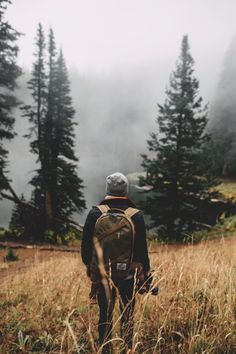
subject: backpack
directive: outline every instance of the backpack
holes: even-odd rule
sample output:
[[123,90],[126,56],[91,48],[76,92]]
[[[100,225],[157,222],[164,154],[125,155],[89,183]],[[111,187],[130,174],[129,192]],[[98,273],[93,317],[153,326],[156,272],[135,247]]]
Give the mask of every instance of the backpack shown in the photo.
[[107,205],[100,205],[96,207],[103,213],[97,220],[94,230],[93,243],[94,243],[92,259],[90,265],[90,276],[92,281],[98,281],[105,277],[109,277],[113,280],[121,280],[126,278],[130,273],[133,256],[133,252],[135,236],[135,228],[131,218],[134,215],[140,211],[138,209],[129,207],[125,210],[111,208]]

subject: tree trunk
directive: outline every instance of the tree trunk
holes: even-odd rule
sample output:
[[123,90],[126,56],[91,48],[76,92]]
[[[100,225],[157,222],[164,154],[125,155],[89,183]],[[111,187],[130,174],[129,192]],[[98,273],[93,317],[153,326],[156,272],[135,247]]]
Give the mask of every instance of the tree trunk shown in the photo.
[[222,171],[222,175],[223,177],[227,177],[228,173],[228,165],[227,161],[225,161],[223,167]]

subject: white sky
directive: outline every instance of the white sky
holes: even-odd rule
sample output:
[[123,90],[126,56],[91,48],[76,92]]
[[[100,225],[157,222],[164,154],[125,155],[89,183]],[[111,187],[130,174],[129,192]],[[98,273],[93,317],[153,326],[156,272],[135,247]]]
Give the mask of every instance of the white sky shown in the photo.
[[13,0],[13,4],[9,6],[6,16],[11,24],[26,35],[19,42],[20,47],[19,64],[25,66],[31,66],[32,61],[33,43],[38,22],[42,22],[46,30],[51,26],[54,30],[58,45],[62,45],[67,64],[77,68],[81,72],[107,72],[112,69],[127,67],[138,67],[158,60],[173,59],[174,63],[178,55],[182,36],[187,33],[189,37],[192,53],[197,65],[201,67],[209,65],[213,62],[221,63],[224,53],[236,31],[236,0]]

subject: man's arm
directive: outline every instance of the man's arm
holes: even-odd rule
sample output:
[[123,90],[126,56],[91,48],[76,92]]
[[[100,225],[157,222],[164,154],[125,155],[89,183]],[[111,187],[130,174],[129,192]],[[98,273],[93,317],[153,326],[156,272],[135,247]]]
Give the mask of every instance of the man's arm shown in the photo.
[[136,235],[135,233],[134,252],[134,259],[142,263],[144,271],[144,272],[148,272],[150,269],[150,262],[148,254],[147,242],[146,237],[146,229],[143,217],[141,213],[139,213],[135,215],[133,220],[135,227]]
[[83,263],[87,266],[90,264],[92,256],[93,250],[93,240],[94,228],[97,220],[101,213],[100,213],[99,209],[94,207],[90,211],[86,219],[85,224],[83,230],[83,234],[81,246],[81,255]]

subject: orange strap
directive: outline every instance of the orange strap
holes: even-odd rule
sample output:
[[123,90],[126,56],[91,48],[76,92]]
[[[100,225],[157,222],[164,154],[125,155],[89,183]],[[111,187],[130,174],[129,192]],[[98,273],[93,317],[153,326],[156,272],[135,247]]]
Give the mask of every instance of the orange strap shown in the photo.
[[139,210],[135,208],[130,207],[125,210],[125,215],[129,217],[129,218],[133,218],[131,217],[134,216],[137,212],[138,214]]
[[108,205],[98,205],[97,208],[101,211],[102,215],[103,213],[107,213],[110,209]]
[[[130,218],[135,215],[135,214],[139,212],[139,210],[135,208],[130,207],[125,210],[124,211],[125,215]],[[98,205],[97,208],[101,211],[102,215],[103,213],[107,213],[110,209],[111,208],[107,205],[106,204],[102,205]]]
[[129,198],[127,196],[121,197],[123,196],[115,196],[107,195],[105,198],[105,200],[114,199],[121,199],[126,200]]

